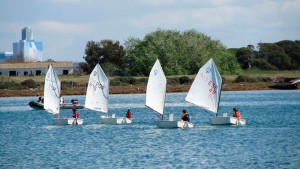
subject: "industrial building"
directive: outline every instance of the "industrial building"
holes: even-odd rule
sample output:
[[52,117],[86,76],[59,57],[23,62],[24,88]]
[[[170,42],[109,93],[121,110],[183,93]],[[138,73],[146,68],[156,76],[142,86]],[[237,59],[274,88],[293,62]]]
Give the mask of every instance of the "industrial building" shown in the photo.
[[30,27],[24,27],[21,32],[21,39],[19,42],[13,43],[13,52],[0,52],[0,75],[7,76],[34,76],[45,75],[47,71],[50,64],[52,64],[54,69],[58,75],[67,75],[73,73],[73,62],[44,62],[43,55],[43,46],[42,42],[37,42],[34,40],[32,31]]
[[0,63],[2,63],[12,60],[13,53],[11,52],[0,52]]
[[30,62],[43,61],[43,46],[42,42],[37,42],[33,39],[33,35],[32,31],[30,27],[24,27],[21,32],[21,38],[22,38],[19,42],[13,43],[13,55],[12,60],[16,62],[21,62],[19,61],[26,62]]
[[0,66],[0,75],[9,76],[32,76],[45,75],[48,69],[48,67],[51,63],[52,64],[54,69],[58,76],[59,75],[65,75],[72,74],[73,72],[73,62],[27,62],[23,63],[1,63]]

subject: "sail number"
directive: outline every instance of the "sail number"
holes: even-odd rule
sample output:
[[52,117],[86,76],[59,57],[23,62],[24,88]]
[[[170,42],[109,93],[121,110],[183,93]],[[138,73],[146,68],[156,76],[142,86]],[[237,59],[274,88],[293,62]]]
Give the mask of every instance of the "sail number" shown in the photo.
[[98,88],[102,90],[104,89],[104,85],[100,84],[102,83],[96,82],[96,84],[94,84],[91,82],[90,84],[89,82],[89,87],[91,87],[95,92],[97,89]]
[[216,85],[211,79],[208,83],[208,85],[212,88],[209,89],[209,93],[210,92],[208,97],[212,100],[213,100],[217,89],[219,88],[218,85]]
[[200,74],[201,79],[208,84],[209,88],[210,86],[208,98],[212,100],[214,99],[216,92],[218,89],[220,87],[211,80],[209,82],[209,79],[207,75],[205,75],[202,71]]
[[205,82],[207,82],[209,78],[202,72],[200,74],[201,79]]
[[50,90],[56,91],[56,89],[52,84],[48,84],[50,85],[48,86]]

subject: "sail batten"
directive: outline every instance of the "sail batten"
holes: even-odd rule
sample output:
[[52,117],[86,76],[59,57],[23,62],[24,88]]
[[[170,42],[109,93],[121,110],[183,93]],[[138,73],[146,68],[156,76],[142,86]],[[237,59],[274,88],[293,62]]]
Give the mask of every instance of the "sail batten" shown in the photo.
[[90,75],[87,91],[86,96],[85,107],[95,111],[103,112],[104,113],[108,113],[108,109],[109,89],[109,81],[99,64],[97,64],[93,70]]
[[60,101],[61,85],[56,73],[55,72],[52,66],[53,65],[50,65],[45,77],[44,92],[44,108],[47,112],[55,114],[59,114],[60,105]]
[[150,73],[147,85],[146,98],[146,106],[159,113],[163,115],[164,111],[165,98],[166,92],[166,87],[167,81],[162,68],[160,64],[159,60],[157,60],[151,70]]
[[217,113],[218,111],[220,94],[222,82],[222,79],[213,60],[214,59],[210,59],[205,65],[201,67],[197,74],[193,83],[185,99],[187,101],[212,112]]

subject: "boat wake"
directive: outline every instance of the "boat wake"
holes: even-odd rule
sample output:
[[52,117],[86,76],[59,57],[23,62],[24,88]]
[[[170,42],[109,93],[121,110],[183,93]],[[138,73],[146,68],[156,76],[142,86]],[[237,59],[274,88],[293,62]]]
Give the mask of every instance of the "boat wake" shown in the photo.
[[49,130],[55,129],[57,129],[63,126],[55,125],[51,125],[49,126],[44,126],[41,128]]
[[84,125],[83,128],[92,129],[97,129],[107,126],[103,124],[91,124],[89,125]]

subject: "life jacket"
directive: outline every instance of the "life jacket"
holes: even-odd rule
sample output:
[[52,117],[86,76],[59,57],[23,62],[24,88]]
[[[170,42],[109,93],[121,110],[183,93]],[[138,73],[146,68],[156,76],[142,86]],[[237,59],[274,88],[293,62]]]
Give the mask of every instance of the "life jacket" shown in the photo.
[[131,118],[131,111],[127,111],[126,116],[126,118]]
[[188,113],[184,113],[181,117],[182,120],[184,121],[188,121],[189,122],[190,121],[189,116],[189,114]]
[[236,112],[236,117],[241,118],[241,116],[239,112]]
[[79,118],[79,115],[77,111],[75,113],[74,112],[72,117],[75,118]]
[[233,117],[236,117],[236,113],[234,111],[233,113]]

